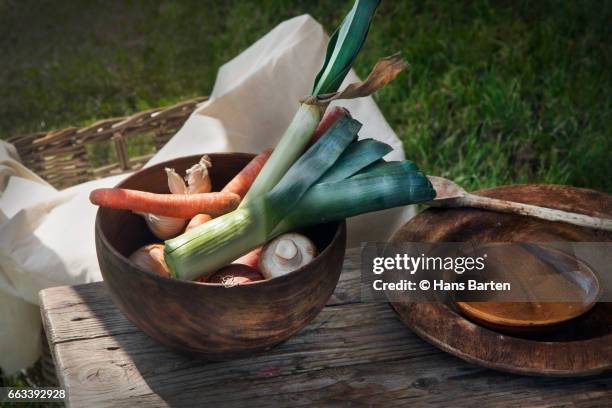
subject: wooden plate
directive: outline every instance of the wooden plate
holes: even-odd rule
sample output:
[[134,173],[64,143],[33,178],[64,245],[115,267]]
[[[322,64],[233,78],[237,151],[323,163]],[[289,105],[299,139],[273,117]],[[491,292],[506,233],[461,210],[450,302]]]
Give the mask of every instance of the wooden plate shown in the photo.
[[[586,314],[565,324],[558,330],[551,333],[522,337],[504,334],[483,327],[461,315],[452,305],[439,303],[391,303],[401,320],[419,336],[443,350],[472,363],[507,372],[532,375],[565,376],[579,376],[595,374],[612,369],[612,303],[599,303]],[[528,217],[467,208],[443,209],[430,208],[415,217],[398,231],[391,242],[552,242],[571,241],[594,242],[612,241],[612,233],[535,219]],[[598,191],[555,185],[517,185],[478,191],[480,195],[538,205],[590,215],[612,216],[612,196]]]

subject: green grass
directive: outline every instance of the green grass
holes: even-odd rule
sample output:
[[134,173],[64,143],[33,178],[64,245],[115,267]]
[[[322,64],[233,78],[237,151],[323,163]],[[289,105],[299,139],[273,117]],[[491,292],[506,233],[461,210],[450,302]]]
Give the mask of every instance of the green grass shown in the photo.
[[[513,183],[539,182],[569,184],[612,192],[612,132],[612,2],[608,1],[383,1],[372,26],[369,38],[355,68],[364,77],[378,58],[401,50],[412,68],[374,98],[403,142],[407,156],[430,173],[452,178],[470,189]],[[314,15],[328,31],[337,25],[349,6],[339,7],[336,1],[160,1],[56,1],[0,0],[0,136],[90,123],[99,119],[172,103],[211,92],[217,68],[284,19],[304,13]],[[99,156],[111,154],[101,148]]]
[[[412,69],[375,97],[384,114],[403,142],[407,155],[430,173],[450,177],[471,189],[511,183],[539,182],[569,184],[612,191],[611,137],[612,113],[612,61],[611,34],[612,2],[588,1],[491,2],[487,1],[385,1],[380,7],[364,50],[355,67],[364,76],[378,57],[402,50]],[[303,13],[311,13],[329,30],[336,26],[349,6],[337,8],[337,2],[289,1],[153,2],[139,1],[116,2],[92,1],[77,4],[69,1],[32,1],[0,0],[0,135],[5,138],[12,134],[85,124],[101,118],[133,112],[210,93],[217,68],[284,19]],[[103,150],[97,153],[102,159],[110,153]]]

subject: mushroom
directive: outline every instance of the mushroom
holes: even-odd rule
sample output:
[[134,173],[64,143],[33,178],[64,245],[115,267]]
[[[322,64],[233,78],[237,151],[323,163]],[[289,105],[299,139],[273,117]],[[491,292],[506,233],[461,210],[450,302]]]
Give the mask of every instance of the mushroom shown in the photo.
[[286,233],[276,238],[265,245],[263,249],[259,262],[259,267],[262,274],[266,279],[269,279],[287,274],[307,264],[313,260],[316,255],[316,246],[306,237],[297,233]]

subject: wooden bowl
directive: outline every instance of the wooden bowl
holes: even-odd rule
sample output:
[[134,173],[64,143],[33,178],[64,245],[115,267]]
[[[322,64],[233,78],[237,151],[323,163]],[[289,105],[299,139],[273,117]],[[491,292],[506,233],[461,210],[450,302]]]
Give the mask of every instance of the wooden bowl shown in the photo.
[[[346,243],[346,227],[344,222],[319,225],[301,231],[317,245],[319,254],[314,261],[291,273],[278,278],[231,287],[213,284],[166,278],[140,268],[126,258],[137,248],[157,240],[149,231],[142,218],[128,211],[100,208],[97,213],[95,231],[97,255],[102,274],[114,302],[126,317],[147,334],[166,346],[193,356],[210,360],[225,360],[241,357],[266,350],[286,340],[312,320],[322,309],[335,288],[341,272]],[[161,193],[168,193],[164,167],[174,168],[181,174],[199,160],[200,156],[191,156],[168,161],[140,171],[120,183],[118,187]],[[214,191],[218,191],[241,169],[252,159],[253,155],[238,153],[210,154],[213,165],[210,171]]]

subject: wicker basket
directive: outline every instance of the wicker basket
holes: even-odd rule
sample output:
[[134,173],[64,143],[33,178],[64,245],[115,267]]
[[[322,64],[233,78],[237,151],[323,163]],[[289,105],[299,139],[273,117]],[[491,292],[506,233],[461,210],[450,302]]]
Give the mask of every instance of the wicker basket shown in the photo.
[[[199,97],[169,107],[152,109],[129,116],[102,120],[81,129],[73,127],[47,132],[15,136],[8,140],[18,150],[22,163],[58,189],[60,189],[94,179],[138,169],[154,154],[129,158],[126,140],[137,135],[146,135],[152,138],[156,149],[160,148],[175,134],[195,108],[197,104],[207,99],[206,97]],[[101,143],[110,143],[114,149],[117,162],[94,168],[88,157],[87,146]]]
[[[7,140],[15,146],[24,165],[29,168],[58,189],[64,188],[90,180],[140,169],[155,153],[138,157],[129,157],[126,140],[131,137],[145,135],[152,138],[156,150],[165,144],[180,128],[199,103],[205,101],[208,97],[199,97],[169,107],[157,108],[137,113],[130,116],[102,120],[81,129],[72,127],[54,131],[15,136]],[[94,168],[88,157],[87,146],[99,143],[109,143],[114,149],[117,162]],[[51,353],[47,342],[46,335],[42,334],[42,355],[41,359],[42,375],[46,383],[50,385],[58,384]]]

